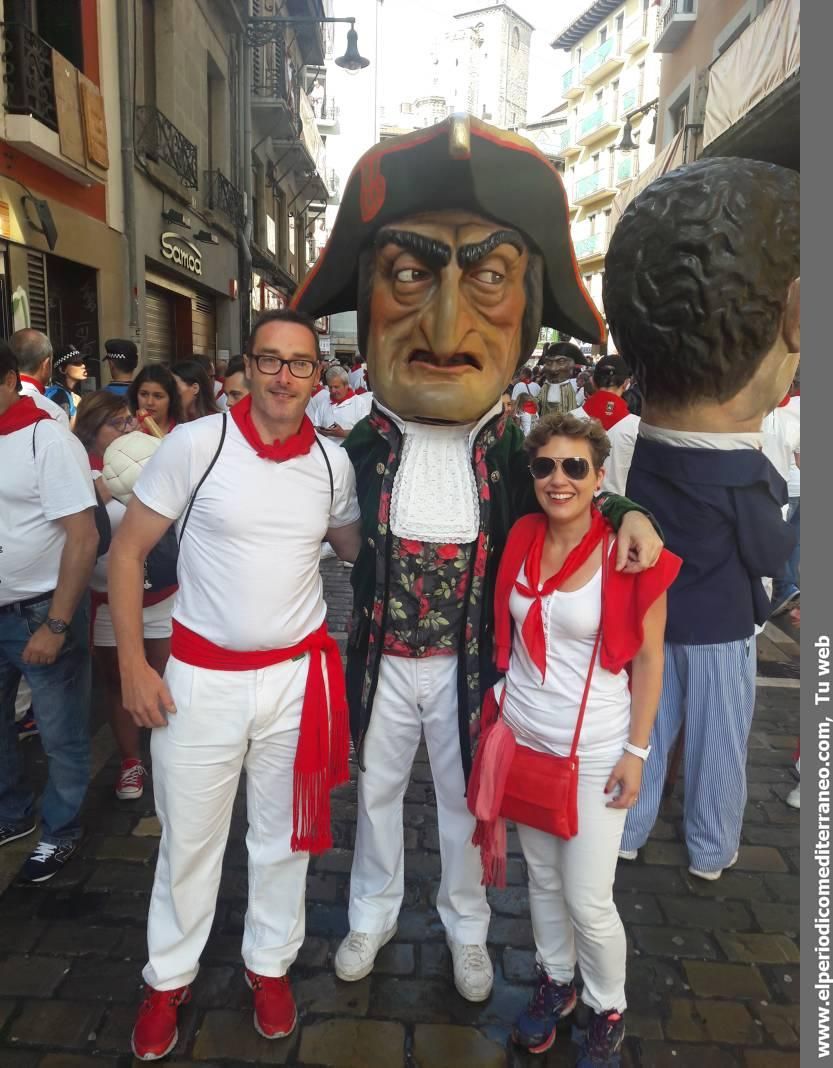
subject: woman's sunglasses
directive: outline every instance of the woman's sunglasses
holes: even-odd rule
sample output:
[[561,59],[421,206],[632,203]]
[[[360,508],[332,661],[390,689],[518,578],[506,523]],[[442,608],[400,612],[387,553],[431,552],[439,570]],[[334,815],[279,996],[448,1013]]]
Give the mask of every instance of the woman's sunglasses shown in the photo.
[[580,481],[586,478],[590,471],[590,464],[587,459],[579,457],[558,458],[546,457],[536,457],[529,465],[529,469],[534,479],[539,480],[545,479],[552,475],[558,465],[561,465],[563,473],[569,480]]

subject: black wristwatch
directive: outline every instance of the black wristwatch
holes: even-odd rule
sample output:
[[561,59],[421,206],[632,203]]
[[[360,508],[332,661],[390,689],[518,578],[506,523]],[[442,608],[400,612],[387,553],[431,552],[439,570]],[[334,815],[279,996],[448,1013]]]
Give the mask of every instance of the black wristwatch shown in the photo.
[[45,624],[52,633],[57,635],[64,634],[69,628],[70,624],[60,619],[49,617],[45,620]]

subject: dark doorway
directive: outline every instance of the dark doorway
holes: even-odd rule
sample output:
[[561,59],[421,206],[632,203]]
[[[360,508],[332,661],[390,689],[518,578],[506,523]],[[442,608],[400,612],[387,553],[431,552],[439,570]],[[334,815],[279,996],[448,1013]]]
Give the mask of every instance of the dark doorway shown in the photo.
[[73,344],[86,358],[88,374],[94,375],[100,384],[101,378],[99,363],[100,340],[99,335],[97,296],[97,270],[51,255],[47,255],[48,333],[54,350],[63,345]]

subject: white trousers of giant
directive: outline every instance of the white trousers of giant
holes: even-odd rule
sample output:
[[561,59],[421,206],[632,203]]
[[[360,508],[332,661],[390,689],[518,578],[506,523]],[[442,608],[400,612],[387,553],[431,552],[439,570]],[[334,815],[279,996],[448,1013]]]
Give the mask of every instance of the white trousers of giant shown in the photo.
[[152,730],[151,747],[155,801],[162,832],[148,919],[148,961],[142,976],[151,987],[163,990],[178,988],[193,981],[213,920],[231,817],[242,767],[246,769],[248,828],[247,834],[249,898],[241,953],[247,968],[260,975],[284,976],[296,957],[305,936],[305,889],[308,853],[291,853],[293,773],[309,659],[304,658],[257,670],[231,672],[202,669],[169,658],[165,674],[177,711],[169,717],[167,726]]
[[351,930],[372,934],[384,932],[395,925],[404,895],[404,856],[403,801],[422,732],[426,740],[436,796],[442,874],[437,900],[438,913],[450,938],[462,944],[485,944],[491,915],[483,885],[479,851],[470,843],[476,824],[467,807],[458,729],[457,656],[440,656],[418,659],[383,656],[370,723],[363,745],[364,772],[359,771],[357,833],[350,888],[349,918]]
[[580,766],[578,791],[578,834],[567,841],[525,825],[516,825],[528,869],[530,911],[538,959],[549,977],[560,983],[572,982],[577,960],[584,980],[583,1001],[597,1013],[613,1009],[622,1012],[626,1008],[625,991],[626,936],[613,899],[613,885],[626,811],[605,807],[612,797],[603,792],[613,764]]

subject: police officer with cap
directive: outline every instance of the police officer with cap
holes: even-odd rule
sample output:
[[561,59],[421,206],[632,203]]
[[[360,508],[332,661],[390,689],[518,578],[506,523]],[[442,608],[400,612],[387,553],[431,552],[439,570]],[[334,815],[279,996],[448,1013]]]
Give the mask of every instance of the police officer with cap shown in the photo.
[[128,339],[120,339],[116,338],[105,340],[105,354],[112,381],[104,388],[118,395],[126,398],[138,361],[138,351],[135,343]]

